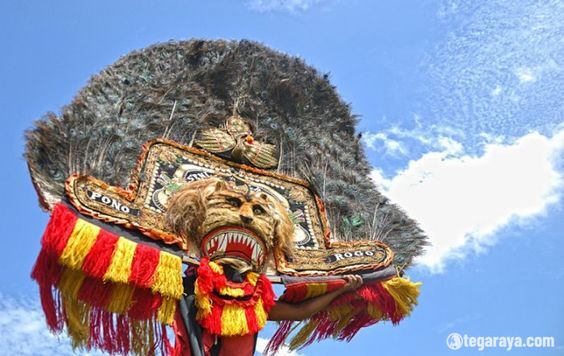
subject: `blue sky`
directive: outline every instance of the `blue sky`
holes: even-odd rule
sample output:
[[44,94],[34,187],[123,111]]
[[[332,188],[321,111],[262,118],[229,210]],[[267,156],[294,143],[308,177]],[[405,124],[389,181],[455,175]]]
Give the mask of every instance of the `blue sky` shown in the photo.
[[[0,5],[0,38],[2,44],[0,94],[3,127],[0,131],[3,169],[0,187],[3,199],[0,229],[4,242],[0,254],[0,347],[6,354],[72,354],[67,342],[46,333],[37,303],[37,291],[29,276],[48,216],[39,209],[22,156],[24,131],[47,110],[57,112],[93,75],[129,51],[171,39],[216,38],[256,40],[278,50],[300,57],[329,76],[341,95],[361,118],[358,130],[363,133],[367,153],[374,168],[373,177],[382,190],[422,224],[434,245],[410,272],[411,279],[424,281],[419,305],[411,316],[398,326],[380,325],[363,330],[350,344],[328,341],[298,351],[306,355],[350,354],[437,355],[475,354],[477,349],[448,350],[444,339],[452,332],[474,336],[553,336],[556,348],[528,350],[488,349],[487,354],[560,355],[564,353],[564,222],[562,203],[564,164],[564,43],[564,6],[561,1],[494,0],[485,2],[453,0],[422,1],[298,0],[209,1],[109,1],[81,2],[3,1]],[[260,336],[267,339],[272,332],[271,325]]]

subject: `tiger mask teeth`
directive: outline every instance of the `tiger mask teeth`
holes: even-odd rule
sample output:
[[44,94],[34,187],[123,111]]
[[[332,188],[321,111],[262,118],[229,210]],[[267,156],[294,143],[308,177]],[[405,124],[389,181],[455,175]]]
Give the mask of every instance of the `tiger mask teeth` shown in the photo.
[[212,257],[234,257],[251,263],[256,271],[260,271],[269,253],[276,249],[283,251],[288,257],[291,253],[291,246],[294,234],[294,226],[289,218],[288,211],[275,199],[264,192],[251,189],[247,184],[236,185],[218,178],[211,178],[194,182],[186,183],[169,199],[167,210],[167,223],[175,233],[185,239],[188,245],[200,246],[200,254]]
[[213,230],[203,239],[202,246],[203,253],[210,258],[228,256],[251,262],[254,267],[258,267],[262,265],[265,259],[267,252],[266,247],[257,235],[250,230],[240,227],[223,227]]

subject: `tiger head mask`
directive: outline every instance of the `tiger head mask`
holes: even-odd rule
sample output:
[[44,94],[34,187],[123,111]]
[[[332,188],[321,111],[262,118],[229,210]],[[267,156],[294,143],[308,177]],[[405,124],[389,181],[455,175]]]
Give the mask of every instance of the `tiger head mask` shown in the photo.
[[198,246],[202,255],[215,259],[229,260],[240,269],[247,265],[250,270],[261,271],[269,253],[277,250],[289,256],[291,252],[291,245],[294,233],[294,227],[285,207],[268,194],[259,190],[253,190],[246,184],[240,185],[217,178],[212,178],[184,184],[169,200],[166,218],[168,224],[174,233]]

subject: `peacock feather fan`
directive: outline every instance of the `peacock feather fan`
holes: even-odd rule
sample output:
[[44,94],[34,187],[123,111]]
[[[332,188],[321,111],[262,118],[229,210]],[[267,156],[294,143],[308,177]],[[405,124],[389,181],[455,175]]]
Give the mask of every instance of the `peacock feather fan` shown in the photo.
[[159,44],[128,54],[93,77],[68,105],[63,107],[60,114],[48,113],[35,123],[35,127],[26,132],[27,141],[25,155],[42,206],[49,210],[64,196],[64,181],[72,173],[92,175],[110,184],[127,187],[129,175],[144,142],[161,136],[189,146],[200,129],[221,126],[230,115],[236,113],[250,121],[254,135],[266,143],[275,145],[280,150],[278,172],[308,180],[325,203],[334,239],[342,240],[371,239],[384,241],[395,252],[394,263],[402,268],[408,266],[414,257],[421,254],[426,243],[426,236],[413,220],[377,191],[369,176],[370,168],[355,128],[357,121],[347,104],[343,102],[326,75],[305,64],[303,60],[274,51],[258,43],[244,40],[232,41],[192,40]]

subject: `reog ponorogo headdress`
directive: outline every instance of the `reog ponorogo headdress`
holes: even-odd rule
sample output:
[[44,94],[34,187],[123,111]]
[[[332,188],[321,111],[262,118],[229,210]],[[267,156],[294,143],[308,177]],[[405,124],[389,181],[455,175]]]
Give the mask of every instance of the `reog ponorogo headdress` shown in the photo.
[[[418,293],[418,285],[400,276],[427,243],[422,231],[403,212],[378,193],[369,177],[370,169],[355,131],[355,120],[327,80],[299,59],[283,55],[248,41],[186,41],[158,45],[127,55],[92,78],[60,115],[49,114],[27,133],[26,159],[42,206],[52,214],[42,241],[42,249],[31,276],[38,282],[48,326],[57,333],[66,328],[76,347],[98,347],[112,353],[174,352],[166,335],[166,325],[173,325],[185,288],[182,281],[183,263],[198,270],[194,289],[198,323],[215,335],[247,335],[262,329],[273,301],[270,280],[284,283],[285,291],[280,299],[293,304],[331,291],[345,284],[338,276],[349,273],[362,273],[366,282],[357,292],[344,295],[306,322],[293,336],[289,347],[296,348],[327,337],[350,340],[359,329],[384,319],[396,323],[411,312]],[[293,322],[284,321],[270,343],[273,352],[291,335]],[[220,260],[246,272],[246,279],[235,282],[227,280]]]

